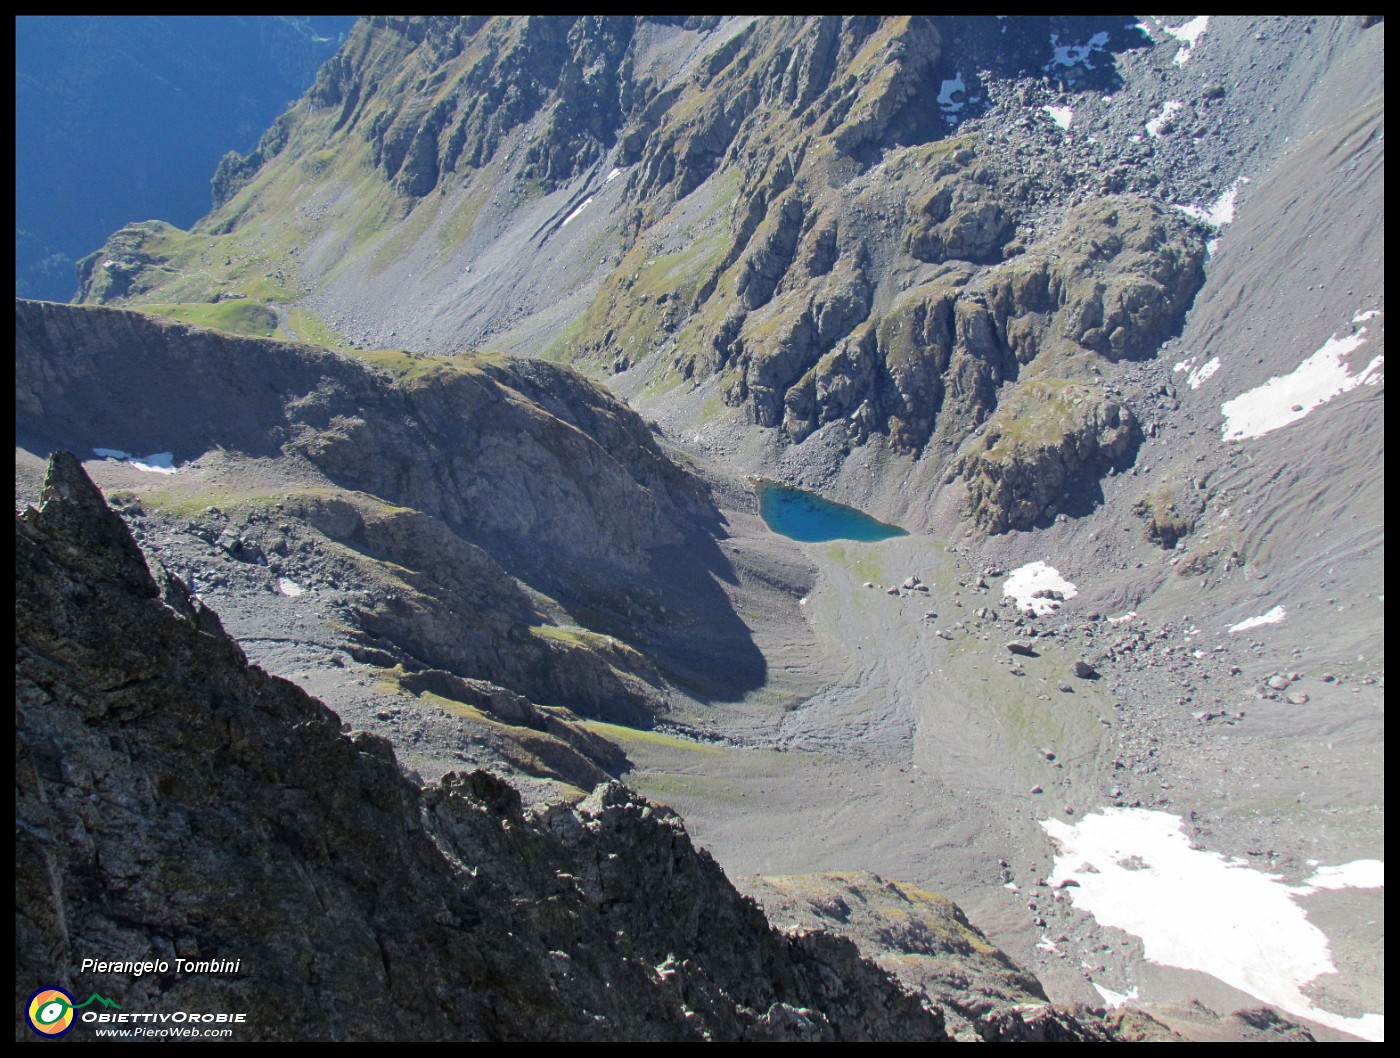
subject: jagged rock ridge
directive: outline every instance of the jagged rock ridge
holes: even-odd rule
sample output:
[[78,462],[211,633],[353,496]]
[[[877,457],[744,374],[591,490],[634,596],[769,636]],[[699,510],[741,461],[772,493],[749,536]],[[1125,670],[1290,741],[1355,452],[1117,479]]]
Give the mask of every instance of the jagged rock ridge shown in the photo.
[[[453,775],[420,792],[401,775],[388,742],[369,733],[343,734],[336,716],[293,685],[248,666],[239,648],[172,578],[153,579],[129,533],[70,455],[59,452],[50,464],[42,508],[17,517],[17,990],[37,980],[120,995],[125,1009],[159,1012],[205,1006],[246,1010],[251,1031],[260,1039],[941,1039],[941,1017],[858,956],[851,942],[820,934],[778,935],[688,838],[678,818],[612,783],[579,805],[526,816],[515,791],[487,774]],[[247,971],[233,976],[116,977],[73,972],[77,955],[109,949],[131,958],[239,958]]]

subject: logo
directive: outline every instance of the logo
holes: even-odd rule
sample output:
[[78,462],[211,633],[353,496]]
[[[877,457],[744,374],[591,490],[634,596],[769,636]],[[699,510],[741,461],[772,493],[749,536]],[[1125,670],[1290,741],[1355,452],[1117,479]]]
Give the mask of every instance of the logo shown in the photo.
[[63,990],[55,988],[42,988],[31,995],[27,1009],[27,1015],[30,1026],[38,1035],[53,1037],[64,1035],[73,1027],[76,1011],[96,1002],[104,1007],[120,1009],[119,1004],[96,993],[80,1004],[74,1004],[71,996]]
[[74,1020],[74,1009],[72,997],[62,990],[54,988],[46,988],[36,991],[30,998],[27,1014],[30,1026],[36,1033],[45,1036],[60,1036],[71,1030]]

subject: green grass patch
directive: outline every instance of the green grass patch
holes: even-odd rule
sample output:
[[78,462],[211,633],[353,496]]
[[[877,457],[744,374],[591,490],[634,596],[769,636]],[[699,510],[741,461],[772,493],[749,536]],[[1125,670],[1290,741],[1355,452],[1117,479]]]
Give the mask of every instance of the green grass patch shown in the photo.
[[993,415],[989,429],[997,435],[997,441],[982,454],[986,459],[998,462],[1014,458],[1022,447],[1055,446],[1084,421],[1086,414],[1102,395],[1097,387],[1062,379],[1038,378],[1024,383]]
[[482,363],[490,363],[499,358],[476,354],[461,354],[453,356],[427,355],[399,349],[387,349],[369,350],[354,348],[345,350],[358,359],[393,376],[396,381],[417,380],[445,373],[486,375]]
[[622,356],[637,363],[667,341],[672,331],[688,317],[701,285],[722,257],[727,245],[727,233],[719,225],[674,253],[653,255],[645,239],[628,253],[605,282],[591,305],[551,348],[554,358],[567,362],[604,358],[610,363]]
[[852,569],[859,580],[880,583],[884,582],[885,575],[883,567],[876,559],[864,554],[858,554],[853,558],[844,545],[838,543],[825,546],[822,551],[835,562]]
[[317,316],[305,309],[298,306],[294,306],[287,309],[287,325],[296,336],[296,340],[309,342],[327,348],[344,351],[348,348],[341,337],[328,325]]
[[261,302],[248,299],[235,299],[213,303],[157,304],[139,306],[140,311],[170,319],[236,334],[271,338],[278,330],[278,317],[276,312]]
[[482,209],[489,197],[496,173],[488,169],[473,173],[470,189],[442,220],[436,230],[436,241],[439,249],[450,252],[454,250],[467,240],[473,230]]
[[123,495],[129,495],[143,505],[163,513],[184,516],[203,515],[211,505],[226,513],[245,511],[266,511],[298,507],[332,499],[342,500],[367,515],[393,516],[408,510],[392,506],[364,493],[350,492],[332,487],[303,487],[275,492],[251,489],[243,490],[211,485],[197,477],[182,478],[176,474],[171,484],[162,484],[148,488],[123,489]]
[[160,512],[187,517],[206,513],[208,507],[213,506],[226,513],[247,510],[267,510],[286,502],[284,493],[263,493],[241,492],[220,488],[199,489],[186,492],[173,489],[160,488],[149,490],[139,490],[136,494],[142,505]]
[[749,803],[725,777],[699,774],[648,772],[635,770],[628,775],[628,782],[651,800],[666,804],[676,799],[686,798],[705,801],[714,804],[734,804]]
[[638,729],[591,720],[577,721],[584,728],[626,747],[631,746],[667,750],[674,750],[708,756],[714,756],[726,752],[722,747],[693,741],[660,732]]

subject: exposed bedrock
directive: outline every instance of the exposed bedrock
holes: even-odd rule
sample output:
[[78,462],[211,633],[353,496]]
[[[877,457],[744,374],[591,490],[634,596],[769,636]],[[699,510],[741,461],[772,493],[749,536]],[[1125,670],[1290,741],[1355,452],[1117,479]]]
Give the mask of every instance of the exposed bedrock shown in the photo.
[[[16,518],[17,710],[16,866],[17,1002],[23,1003],[34,981],[51,982],[85,995],[97,991],[154,1013],[194,1009],[239,1009],[259,1039],[944,1039],[941,1016],[859,955],[851,941],[822,934],[780,935],[689,838],[677,816],[612,783],[581,803],[526,815],[516,790],[484,772],[449,776],[421,791],[400,773],[391,745],[370,733],[342,734],[338,716],[294,686],[247,664],[238,646],[213,623],[196,621],[176,581],[163,597],[133,540],[71,454],[52,459],[40,509]],[[257,971],[233,976],[194,973],[129,977],[74,970],[90,951],[118,951],[128,959],[238,957]]]
[[172,450],[181,462],[218,445],[253,455],[300,454],[337,483],[437,517],[455,531],[504,551],[524,550],[549,562],[607,561],[639,569],[651,547],[681,542],[686,521],[707,516],[704,489],[666,457],[639,416],[573,372],[541,363],[432,358],[391,351],[358,359],[306,345],[232,336],[160,321],[138,313],[16,301],[18,439],[41,446],[120,446],[130,451]]
[[1030,529],[1052,518],[1069,501],[1081,505],[1093,502],[1094,482],[1108,467],[1122,463],[1142,436],[1130,411],[1087,384],[1032,381],[1026,382],[990,419],[982,436],[970,442],[971,450],[956,463],[953,472],[966,479],[970,514],[979,527],[990,533]]
[[[552,623],[521,588],[522,579],[567,600],[577,595],[605,614],[629,596],[620,585],[647,584],[683,550],[700,562],[714,560],[706,533],[715,516],[702,486],[667,458],[638,416],[574,373],[547,364],[425,359],[394,352],[361,361],[302,345],[218,334],[117,310],[16,302],[17,441],[32,449],[116,447],[141,454],[167,449],[182,464],[214,449],[269,459],[306,459],[338,488],[268,495],[267,504],[281,501],[277,519],[300,518],[337,545],[374,587],[345,603],[353,639],[385,664],[414,671],[432,667],[506,686],[538,703],[570,707],[610,721],[645,724],[663,708],[658,671],[640,653],[607,637],[550,636]],[[273,554],[280,532],[264,519],[243,529],[238,554]],[[702,577],[695,600],[712,605],[714,627],[741,636],[719,589]],[[628,610],[613,623],[634,631]]]
[[[941,435],[955,445],[997,408],[1003,384],[1017,380],[1023,368],[1043,357],[1071,375],[1087,372],[1094,356],[1110,360],[1148,356],[1179,328],[1203,276],[1204,247],[1187,224],[1144,200],[1118,198],[1093,203],[1072,213],[1056,236],[1037,249],[985,270],[962,261],[945,263],[925,279],[900,292],[866,319],[854,297],[828,294],[832,300],[809,305],[785,326],[776,322],[757,369],[751,366],[737,391],[753,400],[758,421],[767,424],[773,382],[803,370],[784,395],[783,429],[798,442],[826,423],[844,420],[856,442],[881,432],[900,449],[918,451],[942,425]],[[827,347],[812,322],[824,308],[852,331]]]

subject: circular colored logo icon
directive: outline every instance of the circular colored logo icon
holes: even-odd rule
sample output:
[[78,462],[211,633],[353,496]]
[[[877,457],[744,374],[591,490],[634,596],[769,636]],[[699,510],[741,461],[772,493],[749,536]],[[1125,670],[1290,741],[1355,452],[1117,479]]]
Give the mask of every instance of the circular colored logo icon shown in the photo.
[[38,1034],[51,1037],[66,1034],[74,1025],[74,1007],[72,997],[62,990],[55,988],[43,988],[33,994],[28,1002],[27,1014],[30,1027]]

